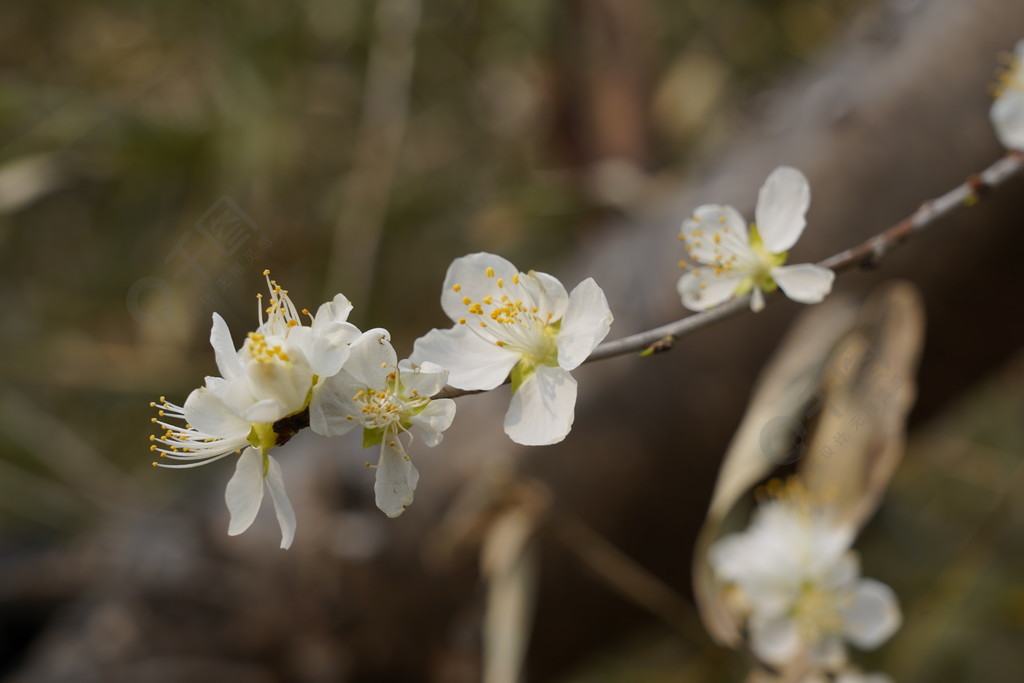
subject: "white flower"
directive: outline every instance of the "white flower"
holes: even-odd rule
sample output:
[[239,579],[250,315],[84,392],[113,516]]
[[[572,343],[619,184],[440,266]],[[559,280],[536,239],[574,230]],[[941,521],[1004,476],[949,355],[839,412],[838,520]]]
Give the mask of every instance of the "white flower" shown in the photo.
[[1001,77],[997,89],[996,98],[990,110],[990,118],[1002,145],[1008,149],[1024,150],[1024,39],[1017,43],[1010,67]]
[[279,463],[267,452],[280,440],[272,424],[251,424],[233,412],[222,399],[205,387],[193,390],[182,408],[162,398],[151,406],[159,408],[159,417],[152,421],[165,429],[161,436],[150,435],[151,450],[160,453],[162,458],[173,462],[153,462],[154,466],[173,468],[189,468],[208,464],[234,454],[240,454],[235,473],[227,485],[226,500],[230,515],[228,535],[240,534],[251,526],[261,505],[265,483],[271,494],[282,535],[281,547],[286,549],[291,546],[296,526],[294,512],[286,493]]
[[403,433],[417,436],[429,447],[436,446],[443,438],[442,432],[451,425],[455,412],[455,403],[450,399],[430,400],[447,382],[447,371],[436,363],[425,362],[418,366],[405,359],[399,364],[386,329],[374,329],[365,333],[352,344],[350,357],[341,372],[325,381],[320,401],[310,409],[311,427],[318,433],[329,436],[339,436],[358,426],[363,427],[363,447],[380,444],[380,456],[376,471],[375,494],[378,507],[390,517],[398,517],[412,501],[419,476],[399,436]]
[[781,666],[803,654],[811,663],[828,670],[837,670],[846,663],[845,640],[862,649],[872,649],[887,640],[901,624],[901,617],[895,594],[888,586],[873,580],[860,578],[857,556],[848,549],[853,537],[852,530],[834,523],[828,510],[781,499],[761,505],[748,531],[724,537],[711,547],[708,558],[717,578],[738,588],[740,601],[746,606],[748,632],[753,652],[767,664]]
[[520,273],[509,261],[493,254],[479,253],[457,258],[449,267],[441,297],[442,309],[456,324],[449,330],[433,330],[416,341],[411,359],[416,362],[435,362],[449,369],[449,384],[464,390],[489,390],[501,385],[511,373],[513,397],[504,422],[505,431],[517,444],[543,445],[561,442],[571,429],[578,386],[570,371],[579,366],[608,333],[613,318],[601,288],[589,277],[568,294],[558,279],[541,272]]
[[295,531],[295,515],[284,489],[280,466],[268,451],[288,440],[293,433],[275,430],[277,422],[317,405],[324,380],[337,373],[350,354],[349,344],[360,332],[345,320],[352,307],[342,294],[320,307],[308,326],[304,325],[286,291],[269,278],[269,271],[264,271],[270,291],[270,304],[264,312],[261,298],[258,329],[248,334],[244,345],[236,351],[227,324],[214,312],[210,340],[221,377],[207,377],[205,386],[192,392],[182,408],[162,398],[151,405],[159,409],[159,417],[152,420],[165,430],[161,436],[151,436],[151,449],[170,462],[154,462],[155,466],[178,468],[201,466],[234,454],[240,454],[235,473],[227,486],[226,501],[231,517],[228,535],[237,535],[250,527],[262,503],[264,484],[269,489],[282,533],[282,548],[290,547]]
[[302,313],[309,316],[311,324],[306,326],[286,292],[264,271],[270,292],[270,305],[264,310],[261,303],[257,330],[249,333],[243,345],[236,351],[225,321],[214,312],[211,340],[221,378],[208,378],[207,387],[219,396],[242,417],[253,423],[271,423],[301,411],[318,400],[321,382],[339,371],[349,354],[349,343],[359,335],[359,330],[345,321],[353,306],[341,293],[319,308],[315,317],[304,309]]
[[806,225],[805,215],[810,203],[809,184],[801,172],[791,167],[779,167],[769,175],[759,192],[755,213],[756,223],[748,232],[744,218],[734,207],[723,205],[702,205],[683,223],[680,235],[689,256],[701,265],[681,276],[677,288],[684,305],[691,310],[702,310],[714,307],[735,296],[751,292],[751,308],[756,312],[764,307],[764,293],[780,288],[789,298],[802,303],[820,303],[831,290],[835,275],[831,270],[811,264],[784,266],[788,251],[798,240]]

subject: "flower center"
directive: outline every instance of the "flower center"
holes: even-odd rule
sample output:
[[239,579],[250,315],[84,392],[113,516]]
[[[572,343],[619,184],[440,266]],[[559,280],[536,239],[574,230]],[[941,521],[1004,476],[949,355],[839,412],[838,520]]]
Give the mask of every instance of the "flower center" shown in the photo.
[[[540,311],[527,289],[520,284],[521,273],[513,275],[509,284],[502,278],[496,277],[493,268],[487,267],[484,275],[494,281],[499,293],[485,295],[478,302],[465,295],[461,300],[466,309],[467,316],[459,319],[458,324],[472,324],[472,328],[479,336],[499,346],[522,354],[534,364],[544,364],[551,361],[557,352],[554,342],[560,321],[552,321],[553,313]],[[461,285],[457,284],[452,288],[458,293],[462,290]]]
[[1019,92],[1024,92],[1024,69],[1019,58],[1013,57],[1006,72],[1000,75],[998,82],[995,87],[995,93],[996,97],[1000,97],[1008,90],[1015,90]]
[[798,628],[805,641],[809,643],[815,642],[828,635],[843,632],[843,621],[839,608],[839,601],[835,592],[820,587],[812,583],[807,583],[802,587],[792,612]]
[[277,339],[268,339],[264,334],[257,332],[250,332],[245,343],[245,348],[253,360],[262,363],[268,363],[279,362],[290,363],[291,360],[287,352],[283,350],[281,345]]

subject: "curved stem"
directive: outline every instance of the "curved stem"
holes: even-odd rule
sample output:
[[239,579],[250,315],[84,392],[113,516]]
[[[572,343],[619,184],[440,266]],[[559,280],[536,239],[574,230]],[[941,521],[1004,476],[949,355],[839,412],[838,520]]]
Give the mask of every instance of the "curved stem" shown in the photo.
[[[1024,151],[1009,151],[1006,155],[978,174],[973,174],[963,183],[937,198],[926,201],[912,214],[889,228],[856,245],[820,261],[817,265],[831,269],[839,273],[861,266],[876,266],[889,253],[940,219],[955,212],[958,208],[972,206],[985,197],[990,190],[999,186],[1021,173],[1024,168]],[[669,350],[675,340],[721,321],[749,311],[749,294],[736,298],[709,310],[693,314],[661,326],[600,344],[585,362],[591,362],[635,352],[653,352]],[[480,392],[445,387],[435,398],[451,398]]]

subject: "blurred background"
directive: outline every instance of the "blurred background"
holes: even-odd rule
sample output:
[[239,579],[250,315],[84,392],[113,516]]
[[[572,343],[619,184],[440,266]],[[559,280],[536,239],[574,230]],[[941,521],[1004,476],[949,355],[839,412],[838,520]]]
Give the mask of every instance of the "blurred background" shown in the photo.
[[[516,576],[510,595],[535,613],[522,632],[530,681],[740,681],[747,667],[740,655],[717,648],[703,633],[689,594],[689,557],[719,463],[759,369],[801,306],[774,300],[765,314],[716,326],[655,359],[606,361],[583,369],[577,427],[564,445],[525,453],[504,442],[500,426],[507,395],[461,398],[455,427],[437,452],[414,453],[423,476],[414,506],[394,523],[376,511],[360,444],[301,434],[280,457],[300,522],[294,547],[283,553],[269,512],[244,536],[228,539],[223,495],[230,464],[177,472],[150,468],[148,402],[162,395],[179,404],[215,367],[207,341],[211,312],[220,311],[237,337],[253,327],[262,269],[270,268],[298,305],[312,308],[341,290],[357,304],[352,323],[389,328],[400,355],[431,326],[448,326],[437,301],[445,270],[454,257],[484,249],[574,283],[592,273],[609,295],[616,318],[612,339],[682,316],[675,285],[678,221],[700,202],[731,202],[749,215],[759,182],[779,162],[800,165],[813,184],[811,226],[793,261],[818,260],[889,226],[1001,155],[986,119],[998,58],[1024,31],[1024,9],[996,0],[420,0],[176,3],[171,2],[6,3],[0,23],[0,289],[12,306],[0,337],[0,675],[10,681],[480,681],[482,629],[504,566]],[[860,543],[866,574],[894,586],[904,606],[905,626],[887,646],[858,660],[901,681],[1017,681],[1024,662],[1018,639],[1024,628],[1024,359],[1019,262],[1024,183],[1017,179],[965,215],[945,222],[874,271],[840,278],[838,293],[855,297],[892,276],[910,279],[923,290],[929,323],[908,452],[887,499]],[[511,547],[526,566],[483,564],[481,550]],[[678,607],[658,614],[640,604],[645,585]],[[561,525],[536,521],[551,507],[561,510]]]

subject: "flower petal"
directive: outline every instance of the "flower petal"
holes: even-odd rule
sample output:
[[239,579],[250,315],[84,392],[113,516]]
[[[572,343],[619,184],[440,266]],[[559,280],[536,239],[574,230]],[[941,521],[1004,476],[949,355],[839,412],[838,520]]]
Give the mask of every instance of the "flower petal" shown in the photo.
[[344,366],[344,372],[349,373],[359,384],[375,389],[384,389],[387,385],[388,375],[396,370],[397,356],[390,342],[390,333],[382,328],[374,328],[364,333],[352,343],[350,355]]
[[1005,91],[994,101],[990,111],[990,119],[1001,144],[1008,149],[1024,150],[1024,91],[1007,86]]
[[867,650],[874,649],[887,640],[900,627],[902,619],[896,595],[886,584],[870,579],[864,579],[858,582],[852,593],[850,601],[843,609],[845,635],[848,640],[859,648]]
[[842,667],[846,664],[847,658],[846,649],[842,639],[834,635],[824,635],[816,642],[810,645],[807,655],[808,659],[817,666],[830,670],[834,670]]
[[238,459],[235,473],[227,484],[225,499],[230,515],[228,534],[232,536],[240,534],[249,528],[257,516],[263,497],[263,458],[260,452],[251,447],[247,447]]
[[243,365],[238,356],[232,341],[229,329],[225,321],[218,313],[214,312],[212,316],[212,322],[210,342],[215,354],[215,360],[218,370],[225,379],[231,379],[244,373]]
[[559,333],[556,338],[558,363],[564,370],[572,370],[579,366],[608,334],[613,318],[606,298],[602,290],[592,278],[588,278],[575,287],[569,296],[568,303]]
[[434,329],[415,341],[410,361],[421,365],[428,361],[435,362],[449,370],[448,383],[453,387],[469,390],[488,390],[499,386],[508,376],[512,369],[520,359],[520,355],[483,340],[464,325],[456,325],[448,330]]
[[694,311],[700,311],[712,308],[732,298],[746,275],[729,272],[717,276],[711,269],[702,268],[687,272],[681,277],[677,285],[677,290],[681,297],[683,305],[687,308]]
[[513,264],[501,257],[493,254],[481,252],[454,259],[447,272],[441,296],[441,305],[446,314],[455,322],[466,316],[467,305],[462,300],[467,297],[473,301],[479,301],[489,294],[493,295],[498,291],[497,282],[500,278],[506,286],[511,286],[512,280],[519,272]]
[[443,437],[442,432],[449,428],[454,418],[456,410],[455,402],[450,399],[438,399],[432,401],[420,412],[409,419],[411,431],[424,442],[426,446],[433,447],[440,443]]
[[312,324],[313,329],[317,331],[321,328],[334,323],[345,323],[353,308],[351,301],[340,292],[329,302],[322,304],[318,309]]
[[351,399],[356,393],[367,388],[365,384],[361,384],[344,370],[334,376],[328,378],[317,386],[309,405],[310,417],[310,426],[313,432],[322,436],[332,437],[344,435],[362,423],[356,418],[362,409]]
[[[418,482],[419,474],[402,447],[401,442],[391,434],[392,441],[385,440],[382,446],[380,459],[378,463],[374,488],[377,506],[389,517],[393,518],[402,514],[408,505],[412,504],[415,488]],[[392,448],[391,443],[395,444]]]
[[197,388],[190,393],[183,406],[186,422],[205,434],[225,438],[247,435],[251,428],[250,423],[231,410],[223,400],[206,388]]
[[338,372],[350,355],[350,346],[361,334],[357,327],[347,323],[330,323],[321,326],[317,329],[310,329],[310,334],[304,349],[313,373],[322,378],[330,377]]
[[769,664],[780,666],[784,665],[798,653],[802,645],[802,641],[795,621],[787,617],[782,617],[763,621],[753,620],[750,626],[751,646],[753,651],[760,659]]
[[755,286],[751,292],[750,305],[751,311],[757,313],[764,309],[765,305],[765,299],[763,291],[759,287]]
[[427,397],[432,396],[442,389],[447,382],[448,370],[437,363],[426,361],[421,364],[416,364],[407,359],[399,362],[400,379],[403,387],[403,391],[406,396],[414,396]]
[[722,256],[727,256],[737,252],[747,255],[750,250],[746,221],[736,209],[727,205],[709,204],[699,206],[691,217],[685,220],[682,225],[680,235],[687,247],[687,252],[693,259],[706,264],[714,264],[724,260]]
[[564,286],[557,278],[545,273],[535,271],[531,271],[519,280],[521,285],[528,293],[539,313],[541,318],[546,318],[550,314],[550,321],[560,320],[565,313],[569,297]]
[[275,508],[276,515],[282,534],[281,548],[286,549],[290,547],[294,538],[296,527],[296,520],[294,511],[286,492],[281,468],[276,459],[268,455],[268,469],[265,481]]
[[514,442],[524,445],[546,445],[561,442],[570,431],[574,418],[574,410],[577,394],[577,383],[569,372],[559,367],[540,366],[522,383],[514,394],[504,420],[504,431]]
[[759,191],[755,214],[756,224],[766,250],[770,253],[777,254],[789,250],[798,240],[806,225],[805,215],[810,204],[810,192],[809,185],[804,175],[798,170],[792,167],[782,166],[774,170],[768,177]]
[[798,302],[808,304],[820,303],[831,291],[835,277],[835,273],[829,269],[810,264],[800,264],[796,265],[773,267],[770,272],[772,278],[789,298]]
[[261,424],[273,423],[287,415],[288,411],[280,402],[275,399],[264,399],[253,404],[246,409],[243,416],[250,424]]

